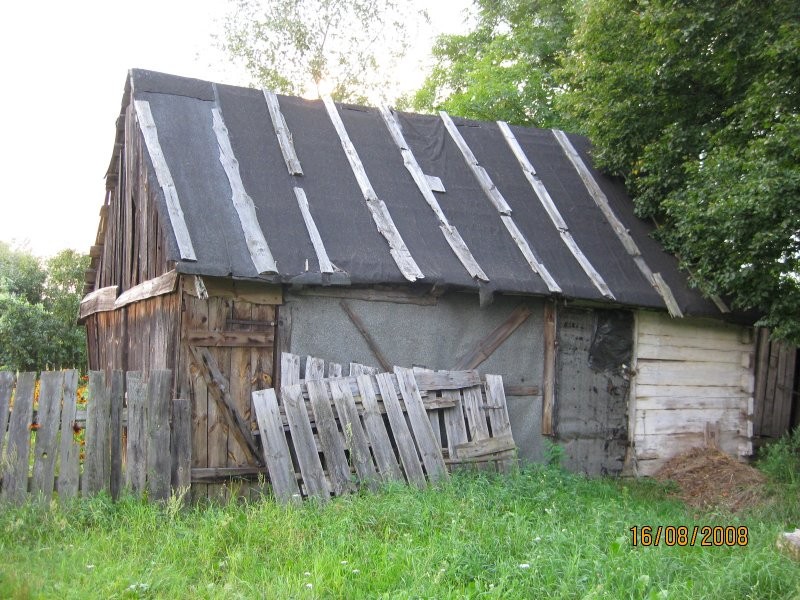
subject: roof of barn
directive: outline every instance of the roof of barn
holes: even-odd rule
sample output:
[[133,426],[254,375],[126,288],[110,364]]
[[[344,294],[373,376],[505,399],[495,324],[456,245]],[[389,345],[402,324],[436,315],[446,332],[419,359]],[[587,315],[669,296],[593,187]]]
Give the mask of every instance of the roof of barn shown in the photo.
[[261,90],[230,86],[143,70],[131,70],[125,97],[133,102],[149,157],[150,176],[160,184],[159,211],[168,231],[169,257],[182,273],[305,284],[350,285],[423,283],[430,285],[516,294],[548,295],[665,309],[675,314],[719,314],[719,309],[689,286],[676,261],[651,236],[653,226],[637,217],[621,182],[593,169],[588,139],[555,131],[468,120],[441,115],[420,115],[276,95]]

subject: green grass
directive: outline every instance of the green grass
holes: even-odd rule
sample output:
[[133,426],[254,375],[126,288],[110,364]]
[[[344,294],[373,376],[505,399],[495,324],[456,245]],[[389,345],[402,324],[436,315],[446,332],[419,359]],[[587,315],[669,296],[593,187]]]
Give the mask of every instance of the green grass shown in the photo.
[[[179,510],[176,503],[160,507],[129,498],[116,503],[101,497],[47,510],[33,505],[0,509],[0,597],[23,598],[472,598],[800,598],[800,566],[774,550],[777,534],[800,524],[784,518],[800,519],[800,509],[764,510],[742,516],[698,514],[666,496],[668,489],[657,483],[582,478],[551,467],[538,467],[505,476],[457,475],[446,483],[421,491],[395,484],[375,493],[340,498],[321,506],[311,502],[285,508],[270,501]],[[709,525],[748,526],[750,534],[747,547],[632,547],[630,529],[634,525]]]

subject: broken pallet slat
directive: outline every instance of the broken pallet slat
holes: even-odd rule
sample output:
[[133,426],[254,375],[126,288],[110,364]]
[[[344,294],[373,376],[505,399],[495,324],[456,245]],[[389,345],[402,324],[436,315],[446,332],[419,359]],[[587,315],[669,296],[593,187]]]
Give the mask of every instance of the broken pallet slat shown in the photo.
[[511,435],[505,435],[496,437],[485,438],[456,446],[456,454],[459,458],[464,459],[484,457],[517,449]]
[[408,427],[401,405],[394,388],[394,384],[391,380],[391,375],[386,373],[376,375],[377,383],[385,406],[390,425],[401,460],[407,481],[421,487],[425,485],[425,476],[419,460],[414,439]]
[[301,497],[284,430],[280,423],[281,421],[277,398],[273,389],[254,391],[252,395],[254,408],[261,436],[264,459],[268,469],[274,495],[279,501],[286,502],[299,501]]
[[402,479],[402,474],[398,465],[384,421],[380,411],[370,377],[358,376],[357,382],[364,410],[363,417],[364,426],[370,438],[377,465],[382,479],[386,481]]
[[283,352],[281,355],[281,388],[300,384],[300,357],[294,354]]
[[353,489],[350,479],[350,469],[345,452],[344,442],[337,426],[331,406],[331,400],[325,381],[321,380],[305,380],[315,418],[315,422],[320,448],[325,459],[329,479],[334,495],[340,495]]
[[282,401],[289,423],[293,442],[306,491],[309,496],[315,496],[326,501],[330,495],[329,484],[325,476],[304,402],[299,384],[284,387],[282,391]]
[[467,433],[462,405],[461,394],[459,390],[454,389],[442,391],[442,396],[452,400],[455,406],[442,410],[447,442],[448,454],[451,459],[456,457],[456,446],[467,443],[468,441]]
[[466,417],[470,441],[475,442],[490,437],[485,413],[482,406],[481,386],[473,386],[462,391],[464,412]]
[[452,390],[481,384],[480,376],[476,370],[469,370],[436,371],[414,368],[414,374],[420,391]]
[[342,379],[337,378],[328,380],[331,393],[342,429],[345,433],[345,442],[350,454],[350,458],[354,466],[359,479],[371,489],[377,489],[377,472],[371,457],[368,437],[362,426],[357,407],[349,385]]
[[395,367],[394,371],[397,377],[398,384],[404,401],[417,445],[429,479],[433,481],[448,475],[443,459],[440,446],[436,441],[417,386],[411,369]]

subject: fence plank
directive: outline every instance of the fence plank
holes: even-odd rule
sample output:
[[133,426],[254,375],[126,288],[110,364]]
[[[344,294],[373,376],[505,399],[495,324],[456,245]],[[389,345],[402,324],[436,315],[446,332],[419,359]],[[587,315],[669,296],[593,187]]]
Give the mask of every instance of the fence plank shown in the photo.
[[426,413],[421,396],[416,384],[412,370],[395,367],[395,372],[417,445],[419,449],[428,477],[432,481],[448,476],[440,446],[436,440]]
[[300,357],[297,355],[285,352],[281,352],[281,372],[280,374],[281,388],[292,386],[300,383]]
[[316,496],[323,500],[327,500],[329,496],[329,489],[320,460],[304,401],[300,385],[293,385],[282,389],[282,398],[291,432],[292,438],[306,491],[309,496]]
[[[331,399],[324,380],[307,380],[306,384],[316,424],[319,442],[324,456],[329,478],[335,495],[340,495],[352,489],[351,474],[345,451],[343,439],[337,427],[331,405]],[[317,370],[322,378],[321,367]],[[323,361],[319,361],[319,365],[324,365]]]
[[170,426],[169,422],[171,405],[170,399],[171,391],[171,370],[152,370],[149,375],[147,391],[147,485],[149,498],[157,500],[165,500],[169,498],[171,477],[170,452]]
[[[485,388],[489,421],[492,432],[492,437],[496,438],[503,437],[512,438],[512,433],[503,384],[502,377],[498,375],[487,374]],[[498,466],[501,471],[507,471],[513,464],[513,460],[506,460],[498,462]]]
[[114,370],[111,375],[110,404],[110,491],[112,498],[116,500],[119,496],[122,485],[122,415],[124,399],[124,372],[120,370]]
[[320,380],[324,378],[324,369],[325,365],[324,360],[310,356],[308,356],[306,361],[305,380]]
[[8,435],[8,441],[4,458],[2,497],[5,500],[20,503],[24,501],[27,495],[30,443],[30,427],[32,420],[34,388],[36,377],[36,373],[19,373],[17,380],[14,407],[10,416]]
[[482,402],[480,386],[475,386],[463,390],[464,411],[467,418],[468,432],[471,441],[477,441],[488,438],[489,434],[485,413],[481,407]]
[[301,497],[291,458],[290,452],[282,422],[277,399],[274,389],[266,389],[252,392],[253,404],[257,419],[262,443],[264,459],[269,471],[270,480],[275,497],[280,501],[285,502],[299,501]]
[[109,492],[110,458],[109,430],[110,418],[110,395],[106,385],[106,377],[103,371],[91,371],[89,381],[89,395],[87,409],[87,418],[84,472],[85,476],[84,495],[91,495],[101,491]]
[[147,387],[141,372],[131,371],[126,374],[127,393],[128,399],[127,457],[126,484],[134,495],[139,495],[144,492],[146,483],[146,457],[147,447],[145,441],[145,412],[147,392]]
[[[370,438],[373,451],[381,477],[384,481],[399,480],[403,477],[396,459],[375,394],[370,376],[357,376],[357,382],[362,404],[364,409],[363,418],[364,425]],[[353,363],[351,363],[351,373],[353,370]]]
[[10,400],[14,383],[14,374],[7,371],[0,371],[0,453],[4,445],[4,440],[8,424]]
[[391,373],[382,373],[375,376],[379,387],[390,425],[399,453],[407,481],[416,485],[421,488],[425,486],[425,476],[419,460],[415,443],[407,424],[400,402],[397,396]]
[[75,440],[76,426],[75,422],[77,407],[77,391],[79,376],[78,370],[70,370],[64,372],[63,395],[63,403],[61,417],[61,430],[59,472],[57,491],[60,499],[68,499],[77,496],[79,490],[80,466],[80,443]]
[[174,491],[179,492],[190,487],[191,483],[191,433],[192,429],[191,404],[188,399],[174,399],[171,404],[172,408],[172,429],[170,439],[171,471],[171,484]]
[[369,441],[360,420],[357,408],[348,381],[341,379],[330,379],[329,383],[331,393],[342,428],[345,433],[345,443],[350,453],[350,457],[360,481],[364,482],[372,490],[377,489],[377,473],[369,449]]
[[53,495],[55,468],[58,447],[57,442],[57,436],[60,422],[64,375],[62,371],[41,372],[37,420],[38,428],[36,432],[36,440],[34,450],[34,460],[31,492],[34,497],[41,495],[42,501],[49,502]]

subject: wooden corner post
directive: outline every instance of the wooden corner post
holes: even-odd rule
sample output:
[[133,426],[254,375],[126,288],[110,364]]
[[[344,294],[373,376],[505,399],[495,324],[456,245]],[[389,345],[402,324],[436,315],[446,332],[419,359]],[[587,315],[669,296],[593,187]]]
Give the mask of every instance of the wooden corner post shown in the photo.
[[542,388],[542,417],[541,430],[543,435],[555,436],[555,425],[556,377],[557,333],[557,313],[555,300],[547,299],[544,305],[544,342]]

